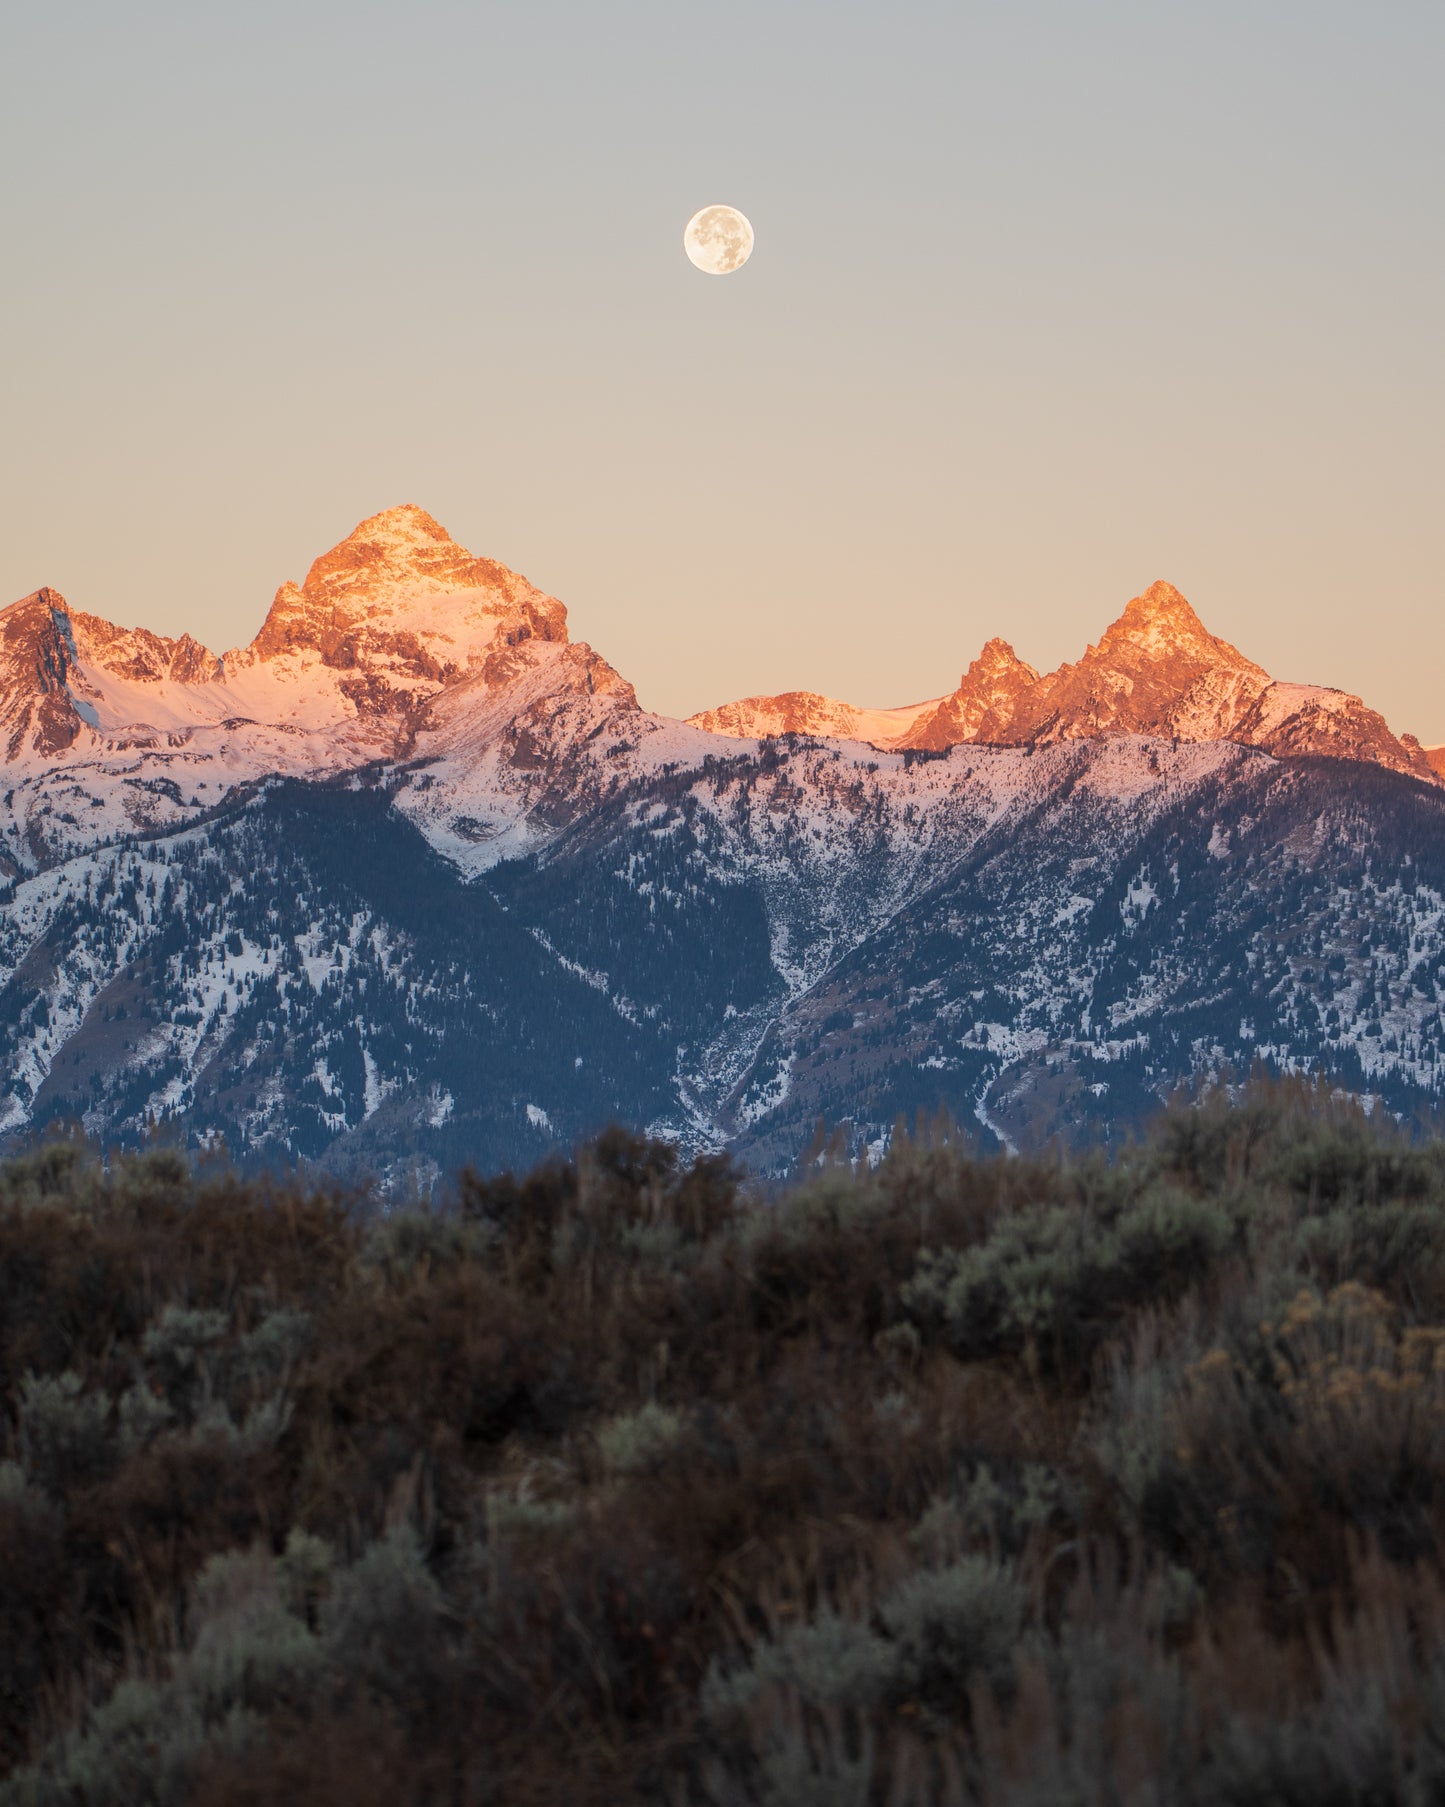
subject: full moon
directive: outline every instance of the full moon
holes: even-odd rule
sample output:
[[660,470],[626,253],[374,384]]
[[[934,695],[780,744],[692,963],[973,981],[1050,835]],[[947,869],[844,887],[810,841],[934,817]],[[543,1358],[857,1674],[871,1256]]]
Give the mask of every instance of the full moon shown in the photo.
[[721,275],[735,272],[747,261],[753,249],[754,233],[750,223],[742,213],[728,205],[714,204],[703,208],[692,217],[684,231],[684,247],[691,262],[704,273]]

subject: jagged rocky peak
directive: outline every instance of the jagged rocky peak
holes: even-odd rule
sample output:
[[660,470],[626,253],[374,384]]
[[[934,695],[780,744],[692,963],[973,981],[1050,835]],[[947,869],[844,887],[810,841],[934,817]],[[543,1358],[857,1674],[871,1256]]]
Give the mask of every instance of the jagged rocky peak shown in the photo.
[[975,732],[988,716],[1009,709],[1040,680],[1040,674],[1032,665],[1020,659],[1012,646],[1001,638],[995,637],[989,640],[961,677],[958,689],[947,701],[960,725],[970,723],[970,733]]
[[[169,747],[184,766],[213,757],[225,763],[227,785],[278,768],[321,773],[391,754],[408,742],[430,702],[452,687],[499,697],[545,692],[550,680],[594,694],[618,691],[622,680],[585,647],[569,647],[565,607],[496,561],[475,558],[422,509],[409,505],[374,515],[312,564],[303,584],[283,584],[255,641],[219,659],[189,634],[175,640],[72,610],[55,590],[43,589],[0,613],[0,759],[38,761],[45,766]],[[150,797],[130,770],[95,781],[107,795]],[[190,795],[167,770],[154,780]],[[284,744],[265,730],[284,724]]]
[[0,612],[0,733],[4,739],[6,759],[12,761],[29,748],[48,758],[63,753],[73,743],[82,728],[66,686],[77,656],[65,601],[59,592],[45,586]]
[[222,676],[220,658],[186,632],[178,640],[157,635],[144,628],[122,629],[103,619],[73,612],[69,615],[83,662],[132,683],[153,683],[167,680],[188,685],[214,682]]
[[1209,632],[1190,603],[1174,585],[1160,579],[1128,603],[1118,619],[1105,631],[1097,647],[1090,648],[1085,659],[1146,659],[1152,663],[1186,662],[1201,667],[1247,671],[1267,680],[1267,674],[1231,644]]
[[978,738],[991,722],[1008,722],[1019,698],[1040,680],[1038,670],[1019,658],[1012,646],[1000,637],[991,638],[963,673],[957,691],[923,713],[901,745],[935,751]]
[[721,734],[754,737],[793,734],[823,735],[845,733],[854,726],[853,718],[858,712],[823,695],[808,691],[792,691],[769,697],[759,696],[745,698],[689,718],[693,724]]
[[288,581],[279,588],[261,631],[246,653],[228,655],[227,664],[306,651],[320,652],[324,664],[347,668],[400,663],[411,675],[436,681],[450,678],[480,662],[497,648],[529,639],[566,642],[566,607],[499,562],[474,557],[422,508],[407,503],[363,520],[346,538],[314,561],[301,585]]
[[1193,739],[1228,738],[1235,722],[1271,681],[1268,673],[1207,630],[1190,604],[1172,584],[1159,581],[1134,599],[1076,663],[1065,662],[1019,696],[1011,711],[993,713],[980,728],[981,739],[1030,742],[1121,733],[1168,735]]
[[33,657],[35,684],[43,690],[64,684],[76,666],[97,666],[131,682],[152,682],[168,678],[183,682],[206,682],[220,675],[220,665],[216,656],[186,633],[174,640],[142,628],[124,628],[98,616],[72,609],[58,590],[46,586],[0,612],[0,636],[11,659]]
[[987,641],[977,657],[972,661],[960,679],[960,691],[978,689],[987,683],[1012,680],[1019,675],[1035,682],[1039,675],[1036,669],[1019,658],[1012,645],[997,635]]
[[919,723],[939,708],[944,698],[896,708],[859,708],[815,692],[797,691],[771,696],[752,696],[687,718],[688,724],[719,735],[761,739],[794,734],[820,738],[853,739],[886,749],[924,744],[913,739]]
[[[54,589],[43,587],[0,611],[0,641],[8,677],[17,668],[32,664],[35,685],[42,690],[64,682],[64,663],[69,635],[67,606],[64,597]],[[63,662],[57,670],[57,657]]]
[[196,685],[219,677],[221,666],[215,655],[186,634],[176,641],[140,628],[122,628],[102,618],[71,609],[61,593],[47,585],[0,612],[0,728],[8,762],[29,751],[49,759],[67,753],[85,729],[99,726],[100,685],[114,678],[123,685],[154,684],[167,680]]

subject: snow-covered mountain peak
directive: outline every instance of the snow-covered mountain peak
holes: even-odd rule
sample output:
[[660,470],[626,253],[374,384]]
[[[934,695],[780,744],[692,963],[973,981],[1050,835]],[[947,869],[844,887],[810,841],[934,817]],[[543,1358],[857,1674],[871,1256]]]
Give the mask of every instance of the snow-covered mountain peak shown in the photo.
[[227,656],[227,667],[304,651],[318,653],[323,663],[339,669],[373,668],[426,682],[445,681],[478,665],[500,640],[508,646],[530,638],[566,642],[566,607],[499,562],[475,557],[421,508],[406,504],[371,517],[312,564],[301,586],[289,581],[278,590],[263,627],[248,650]]
[[428,556],[437,549],[461,550],[444,527],[424,509],[413,503],[405,503],[382,510],[361,522],[335,551],[345,547],[366,547],[383,554]]
[[[371,517],[313,563],[303,583],[283,583],[254,642],[219,659],[189,636],[172,640],[73,611],[56,590],[40,590],[0,614],[0,755],[11,768],[11,820],[0,828],[0,869],[43,863],[93,840],[188,820],[240,786],[277,774],[318,778],[409,754],[432,721],[431,705],[453,689],[495,736],[528,709],[546,719],[548,689],[606,711],[636,709],[630,687],[588,648],[569,644],[564,606],[500,563],[474,557],[423,510],[409,505]],[[539,758],[527,740],[518,742],[522,761]]]
[[173,640],[141,628],[127,629],[71,608],[59,591],[45,586],[0,612],[0,731],[4,732],[7,762],[29,753],[48,759],[63,755],[87,728],[99,728],[106,708],[106,690],[137,685],[204,684],[221,676],[217,657],[188,634]]
[[1111,624],[1089,656],[1106,659],[1144,655],[1152,661],[1187,660],[1200,666],[1250,672],[1268,680],[1265,672],[1227,642],[1210,633],[1183,594],[1171,584],[1160,579],[1128,603],[1119,618]]
[[496,561],[475,558],[468,549],[458,544],[430,514],[414,504],[393,507],[364,520],[342,541],[315,559],[300,589],[312,601],[336,601],[345,596],[381,597],[401,589],[425,588],[434,592],[495,588],[508,591],[525,582]]

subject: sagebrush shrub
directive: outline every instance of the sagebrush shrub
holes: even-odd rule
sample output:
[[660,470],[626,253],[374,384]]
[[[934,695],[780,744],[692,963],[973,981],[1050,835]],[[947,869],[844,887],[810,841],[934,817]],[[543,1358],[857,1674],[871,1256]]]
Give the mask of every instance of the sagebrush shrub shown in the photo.
[[714,1664],[704,1683],[700,1701],[707,1716],[720,1720],[746,1711],[765,1690],[792,1689],[808,1705],[819,1708],[854,1708],[872,1706],[883,1699],[896,1675],[896,1654],[892,1645],[863,1620],[824,1608],[810,1620],[758,1640],[742,1665]]
[[554,1537],[568,1531],[577,1520],[577,1508],[574,1502],[531,1498],[521,1494],[499,1492],[489,1495],[486,1504],[486,1520],[489,1538],[498,1540]]
[[[126,1678],[33,1768],[20,1770],[2,1788],[6,1807],[180,1807],[188,1800],[196,1769],[207,1747],[206,1729],[193,1705],[163,1683],[142,1678]],[[250,1721],[227,1727],[229,1745],[243,1749],[256,1728]]]
[[24,1209],[56,1204],[80,1211],[92,1203],[98,1191],[96,1162],[92,1151],[76,1141],[57,1140],[29,1153],[11,1157],[0,1166],[0,1206]]
[[676,1450],[685,1435],[685,1424],[680,1414],[653,1401],[649,1401],[636,1411],[622,1414],[602,1426],[598,1432],[598,1445],[607,1468],[617,1474],[630,1476],[648,1473],[662,1466]]
[[880,1600],[877,1614],[895,1647],[894,1686],[937,1707],[960,1706],[971,1683],[982,1678],[998,1693],[1006,1689],[1012,1678],[1013,1655],[1027,1614],[1027,1592],[1013,1574],[984,1555],[967,1555],[941,1569],[917,1571]]
[[240,1380],[255,1382],[271,1382],[288,1372],[310,1345],[313,1333],[310,1313],[296,1309],[284,1307],[267,1311],[252,1329],[237,1339],[232,1364]]
[[175,1420],[175,1412],[160,1390],[139,1380],[123,1393],[118,1402],[118,1438],[121,1451],[127,1457],[134,1455]]
[[264,1713],[300,1701],[318,1672],[322,1652],[317,1638],[281,1603],[272,1558],[258,1551],[217,1556],[204,1567],[192,1588],[192,1635],[188,1648],[174,1657],[165,1676],[127,1675],[33,1766],[18,1771],[0,1790],[4,1807],[179,1807],[192,1799],[202,1765],[243,1759],[264,1737]]
[[261,1710],[293,1698],[322,1663],[321,1646],[302,1618],[288,1608],[276,1562],[265,1552],[227,1553],[212,1558],[201,1571],[193,1590],[194,1642],[181,1676],[182,1684],[208,1724],[238,1707]]
[[407,1278],[420,1268],[435,1269],[447,1268],[462,1260],[477,1241],[475,1234],[462,1220],[430,1210],[419,1209],[396,1212],[380,1220],[367,1236],[359,1256],[365,1266],[382,1269],[395,1278]]
[[31,1503],[32,1499],[28,1478],[23,1465],[12,1460],[0,1460],[0,1507],[24,1508]]
[[1002,1217],[984,1242],[967,1248],[922,1251],[914,1278],[902,1288],[902,1301],[919,1324],[940,1327],[948,1345],[964,1356],[986,1356],[1032,1344],[1050,1361],[1083,1360],[1124,1308],[1166,1303],[1206,1277],[1235,1239],[1236,1223],[1223,1207],[1164,1187],[1155,1187],[1110,1218],[1063,1204],[1036,1204]]
[[873,1737],[866,1731],[859,1741],[862,1747],[855,1753],[849,1750],[847,1738],[829,1715],[809,1725],[801,1714],[779,1713],[752,1736],[756,1772],[755,1797],[761,1807],[869,1807],[874,1776],[875,1758]]
[[289,1611],[314,1629],[317,1625],[320,1606],[328,1591],[334,1564],[334,1552],[329,1542],[299,1527],[293,1527],[288,1534],[283,1552],[277,1563],[282,1593]]
[[381,1686],[410,1686],[410,1679],[394,1665],[398,1648],[421,1652],[434,1642],[444,1602],[439,1586],[427,1568],[414,1531],[399,1525],[367,1548],[352,1566],[333,1573],[330,1593],[320,1609],[321,1631],[333,1662]]
[[28,1374],[21,1383],[19,1406],[19,1441],[26,1469],[45,1487],[54,1491],[71,1482],[93,1479],[112,1464],[113,1450],[108,1433],[110,1399],[98,1392],[86,1392],[84,1378],[71,1370],[54,1376]]

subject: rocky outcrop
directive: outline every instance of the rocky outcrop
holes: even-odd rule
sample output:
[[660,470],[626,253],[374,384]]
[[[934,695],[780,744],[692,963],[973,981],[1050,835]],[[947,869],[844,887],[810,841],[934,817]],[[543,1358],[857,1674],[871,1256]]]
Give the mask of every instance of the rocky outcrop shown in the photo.
[[7,758],[12,760],[28,748],[47,758],[60,758],[72,745],[85,725],[69,689],[78,657],[63,596],[51,588],[42,588],[0,613],[0,725],[4,734]]
[[99,617],[67,610],[82,662],[132,683],[158,683],[167,680],[183,684],[203,684],[218,681],[222,675],[221,659],[187,633],[173,640],[142,629],[121,629]]

